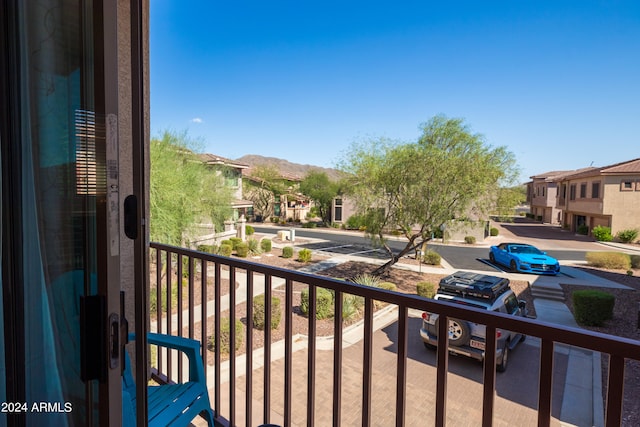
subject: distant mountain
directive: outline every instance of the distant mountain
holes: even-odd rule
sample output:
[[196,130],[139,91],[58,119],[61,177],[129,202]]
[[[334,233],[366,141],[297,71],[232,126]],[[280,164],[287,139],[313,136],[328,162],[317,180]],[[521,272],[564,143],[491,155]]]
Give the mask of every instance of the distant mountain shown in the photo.
[[250,155],[245,155],[235,160],[253,167],[265,165],[269,166],[273,166],[278,169],[283,176],[301,180],[311,171],[316,171],[325,172],[331,179],[336,180],[341,176],[341,172],[336,169],[328,168],[305,164],[301,164],[293,163],[283,159],[249,154]]

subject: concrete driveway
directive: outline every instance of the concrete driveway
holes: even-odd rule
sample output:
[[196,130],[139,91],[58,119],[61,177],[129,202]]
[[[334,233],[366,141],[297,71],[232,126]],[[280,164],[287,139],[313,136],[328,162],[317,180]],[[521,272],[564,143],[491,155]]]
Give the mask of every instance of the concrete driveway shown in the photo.
[[[539,357],[539,340],[529,338],[512,352],[508,371],[497,375],[494,426],[537,426],[537,389]],[[425,426],[433,424],[435,415],[436,372],[435,352],[425,349],[418,334],[410,333],[408,349],[405,421],[407,426]],[[397,323],[393,322],[374,333],[373,347],[372,398],[371,426],[395,426],[396,365],[397,355]],[[449,361],[447,412],[447,426],[464,426],[477,425],[482,416],[482,364],[473,360],[451,355]],[[341,419],[344,426],[362,426],[362,376],[363,342],[361,340],[344,349],[342,368],[342,401]],[[333,351],[317,350],[316,355],[316,373],[315,426],[332,426],[332,399]],[[306,347],[293,354],[293,383],[292,410],[293,426],[307,426],[306,410],[307,370],[308,351]],[[271,364],[272,379],[271,384],[271,422],[283,426],[284,401],[284,360],[280,359]],[[551,426],[558,426],[564,390],[564,373],[567,367],[567,352],[561,348],[556,351],[554,370],[553,403]],[[263,390],[255,383],[253,393],[255,401],[254,420],[262,420],[262,400]],[[418,331],[421,319],[414,316],[409,318],[408,331]],[[237,381],[238,396],[244,392],[244,379]],[[262,378],[263,368],[254,370],[254,378]],[[244,420],[238,418],[237,425],[243,425]],[[244,408],[237,412],[241,418]]]

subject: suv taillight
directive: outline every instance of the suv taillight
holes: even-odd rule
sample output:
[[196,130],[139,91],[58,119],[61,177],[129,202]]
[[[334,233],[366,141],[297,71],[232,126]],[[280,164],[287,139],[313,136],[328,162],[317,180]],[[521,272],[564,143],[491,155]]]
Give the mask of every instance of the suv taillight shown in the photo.
[[496,333],[496,337],[497,339],[501,338],[502,334],[503,333],[499,330],[497,330]]
[[422,314],[422,319],[426,321],[428,321],[430,318],[430,313],[424,312]]

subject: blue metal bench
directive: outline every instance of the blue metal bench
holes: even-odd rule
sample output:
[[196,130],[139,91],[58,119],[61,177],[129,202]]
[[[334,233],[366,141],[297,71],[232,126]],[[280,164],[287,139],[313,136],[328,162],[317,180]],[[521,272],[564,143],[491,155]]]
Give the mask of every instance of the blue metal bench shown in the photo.
[[[183,383],[154,386],[148,386],[148,426],[187,426],[198,414],[202,414],[210,426],[214,426],[212,410],[208,393],[203,363],[200,353],[200,345],[198,341],[186,338],[152,333],[148,333],[148,344],[182,351],[189,359],[189,381]],[[125,368],[123,376],[123,426],[135,426],[136,389],[131,369],[131,363],[127,353],[125,351]],[[129,334],[129,340],[135,339],[135,335]]]

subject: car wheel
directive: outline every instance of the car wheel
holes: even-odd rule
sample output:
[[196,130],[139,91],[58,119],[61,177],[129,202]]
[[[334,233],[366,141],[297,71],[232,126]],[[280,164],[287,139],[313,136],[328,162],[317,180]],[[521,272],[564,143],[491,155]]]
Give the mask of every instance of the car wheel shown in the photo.
[[517,265],[515,260],[511,260],[510,264],[510,268],[512,272],[517,272],[518,270]]
[[468,322],[457,319],[449,319],[449,344],[457,346],[465,345],[469,341],[470,335],[470,327]]
[[490,252],[489,256],[490,262],[495,264],[496,260],[495,259],[495,254],[494,256],[493,252]]
[[502,352],[502,356],[501,363],[496,366],[498,372],[505,372],[508,366],[509,352],[509,343],[507,342],[504,347]]

